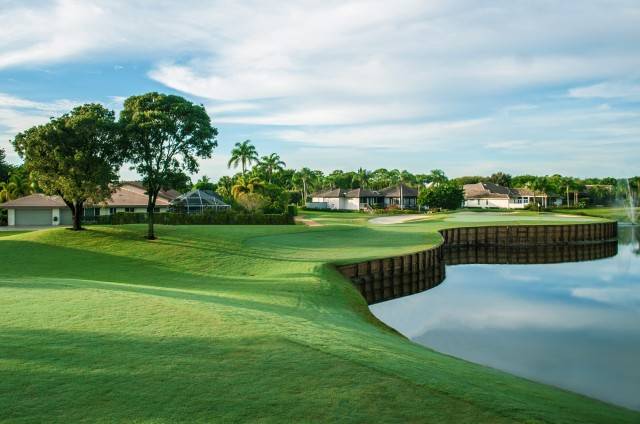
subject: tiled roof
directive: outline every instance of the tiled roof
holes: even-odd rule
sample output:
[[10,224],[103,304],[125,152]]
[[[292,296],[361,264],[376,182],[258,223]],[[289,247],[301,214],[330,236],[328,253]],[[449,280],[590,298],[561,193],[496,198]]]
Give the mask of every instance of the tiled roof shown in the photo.
[[401,185],[386,188],[380,191],[380,194],[385,197],[395,197],[399,198],[401,194],[401,186],[402,188],[402,197],[417,197],[419,191],[404,184]]
[[[178,197],[181,193],[175,190],[171,189],[169,190],[161,190],[158,195],[158,197],[163,197],[170,201]],[[138,189],[147,191],[146,189],[141,181],[122,181],[121,186],[129,185]]]
[[57,208],[66,207],[66,205],[62,199],[58,196],[48,196],[41,193],[35,193],[30,195],[16,199],[0,204],[0,208]]
[[360,188],[356,188],[358,189],[353,189],[348,191],[345,193],[345,197],[352,198],[374,197],[379,197],[380,195],[379,193],[371,190]]
[[[86,206],[105,207],[146,207],[149,199],[140,183],[132,182],[123,182],[119,188],[112,194],[111,198],[97,205],[92,205],[88,203]],[[49,196],[39,193],[30,195],[1,204],[0,207],[5,208],[59,208],[67,206],[59,196]],[[175,198],[173,194],[178,192],[176,190],[166,191],[161,193],[156,200],[156,206],[160,207],[169,206],[171,200]]]
[[[534,192],[527,188],[510,188],[491,183],[484,183],[480,183],[470,184],[466,184],[463,186],[466,199],[493,198],[506,198],[522,196],[533,196]],[[546,195],[542,193],[536,193],[536,196],[543,197]]]

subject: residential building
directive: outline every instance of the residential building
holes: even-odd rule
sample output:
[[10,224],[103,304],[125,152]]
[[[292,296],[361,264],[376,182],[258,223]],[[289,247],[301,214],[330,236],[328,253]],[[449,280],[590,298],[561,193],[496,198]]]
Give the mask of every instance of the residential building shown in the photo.
[[464,184],[464,206],[471,208],[492,208],[515,209],[522,209],[531,203],[535,202],[539,203],[542,207],[546,207],[548,203],[548,194],[539,192],[534,193],[531,189],[525,188],[510,188],[491,183],[481,183],[472,184]]
[[[30,195],[0,204],[0,208],[8,210],[8,226],[47,226],[72,225],[72,213],[60,196],[49,196],[39,193],[35,193]],[[135,181],[129,181],[121,184],[108,200],[96,205],[86,204],[83,213],[85,217],[91,217],[114,214],[120,212],[145,213],[147,209],[148,197],[142,183]],[[172,200],[178,197],[179,193],[173,190],[159,192],[156,202],[156,212],[167,212]]]
[[312,202],[307,203],[307,207],[318,209],[351,210],[357,210],[366,209],[372,207],[389,207],[393,205],[404,208],[410,209],[417,208],[417,201],[418,191],[403,184],[401,185],[389,187],[378,191],[360,188],[354,189],[340,189],[340,188],[317,192],[312,195]]

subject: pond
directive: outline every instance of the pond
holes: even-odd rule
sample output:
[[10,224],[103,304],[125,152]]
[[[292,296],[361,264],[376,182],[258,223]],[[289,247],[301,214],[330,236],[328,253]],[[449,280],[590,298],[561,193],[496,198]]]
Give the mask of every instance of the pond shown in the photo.
[[[549,384],[640,411],[640,263],[639,228],[620,226],[618,246],[598,260],[547,264],[486,264],[446,265],[446,278],[442,284],[424,292],[371,305],[374,315],[412,340],[441,352],[537,381]],[[460,251],[448,263],[460,263]]]

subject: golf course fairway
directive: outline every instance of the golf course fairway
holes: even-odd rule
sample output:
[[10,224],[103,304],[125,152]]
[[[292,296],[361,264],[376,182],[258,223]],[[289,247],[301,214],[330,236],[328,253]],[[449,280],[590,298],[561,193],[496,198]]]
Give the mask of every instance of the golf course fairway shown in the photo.
[[148,423],[191,422],[309,422],[584,423],[639,423],[640,413],[615,406],[435,352],[411,342],[373,318],[360,294],[331,265],[418,251],[441,241],[437,229],[459,225],[571,222],[589,222],[592,218],[526,214],[505,216],[484,214],[441,215],[422,221],[393,225],[369,225],[365,215],[346,213],[304,213],[322,226],[157,226],[158,241],[144,240],[145,225],[91,226],[80,233],[61,228],[0,236],[0,422],[22,423],[123,422]]

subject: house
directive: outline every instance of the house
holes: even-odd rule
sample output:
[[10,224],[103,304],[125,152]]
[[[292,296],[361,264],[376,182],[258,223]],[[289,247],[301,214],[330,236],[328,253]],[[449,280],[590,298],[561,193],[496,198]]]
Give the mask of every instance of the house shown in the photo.
[[402,201],[402,207],[412,209],[417,207],[417,201],[418,191],[403,184],[402,185],[390,187],[377,191],[362,188],[352,189],[340,189],[340,188],[317,192],[312,195],[312,202],[307,203],[307,207],[318,209],[351,210],[358,210],[365,209],[369,207],[388,207],[394,205],[400,206]]
[[[60,196],[49,196],[39,193],[35,193],[30,195],[3,203],[0,207],[8,210],[8,226],[45,226],[72,225],[72,213]],[[121,184],[112,195],[111,198],[102,203],[95,205],[87,204],[82,214],[86,217],[91,217],[114,214],[118,212],[131,212],[144,213],[147,209],[148,197],[142,183],[135,181],[129,181]],[[156,202],[156,212],[167,212],[172,200],[178,197],[179,193],[173,190],[159,192]]]
[[535,201],[545,208],[548,202],[548,196],[544,193],[535,193],[531,190],[526,188],[510,188],[491,183],[481,183],[472,184],[464,184],[464,206],[472,208],[493,208],[516,209],[523,209],[529,204]]

